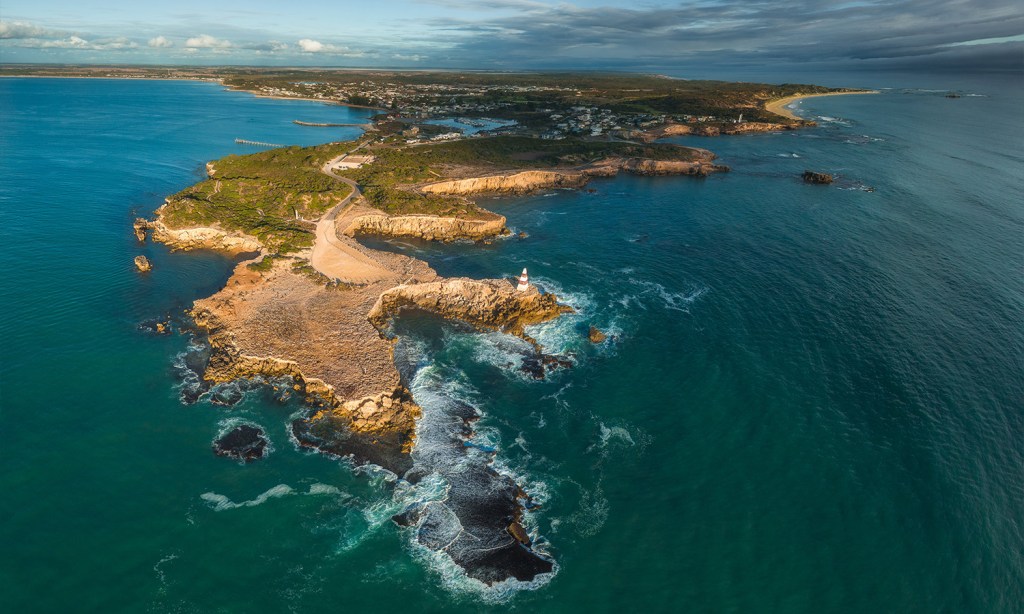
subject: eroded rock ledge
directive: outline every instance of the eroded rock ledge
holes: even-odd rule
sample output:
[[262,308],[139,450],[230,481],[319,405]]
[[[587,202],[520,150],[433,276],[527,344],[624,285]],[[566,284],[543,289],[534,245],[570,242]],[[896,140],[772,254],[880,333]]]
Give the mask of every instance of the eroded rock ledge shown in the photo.
[[218,228],[210,227],[195,227],[176,229],[169,227],[163,220],[149,221],[139,217],[134,223],[133,227],[137,238],[141,241],[145,240],[147,232],[151,232],[154,240],[165,244],[174,249],[184,250],[203,249],[209,249],[231,253],[257,252],[263,250],[262,244],[254,237],[238,232],[228,232]]
[[729,171],[727,166],[714,164],[715,155],[706,150],[694,149],[696,159],[691,161],[667,160],[658,160],[643,158],[616,158],[606,159],[583,167],[559,170],[533,170],[437,182],[420,186],[419,190],[425,193],[436,194],[464,195],[489,193],[496,194],[523,194],[542,189],[579,188],[585,186],[593,177],[611,177],[621,172],[639,175],[685,175],[706,176],[711,173]]
[[460,239],[480,240],[508,233],[505,217],[484,211],[480,219],[469,219],[421,215],[394,216],[381,213],[368,214],[357,217],[342,231],[347,236],[369,235],[392,237],[406,237],[445,242]]

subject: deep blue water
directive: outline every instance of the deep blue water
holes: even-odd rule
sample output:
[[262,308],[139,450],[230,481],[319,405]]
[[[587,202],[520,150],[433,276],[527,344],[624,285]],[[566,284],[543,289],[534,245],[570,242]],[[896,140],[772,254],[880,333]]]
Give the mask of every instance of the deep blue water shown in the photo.
[[[388,518],[411,500],[443,496],[438,483],[409,490],[382,475],[294,449],[285,429],[295,404],[280,405],[257,389],[235,408],[180,403],[180,362],[190,346],[188,336],[152,337],[138,330],[139,321],[180,311],[225,282],[232,261],[216,254],[171,254],[158,245],[136,246],[130,220],[201,177],[206,160],[249,150],[232,139],[305,144],[352,137],[355,130],[297,127],[290,121],[359,122],[367,112],[313,103],[259,99],[200,83],[0,79],[0,314],[0,519],[0,611],[250,612],[353,610],[1017,612],[1024,599],[1024,189],[1024,99],[1019,82],[1003,79],[942,82],[859,75],[855,86],[892,87],[879,95],[805,100],[800,112],[819,119],[820,128],[780,134],[677,141],[714,150],[734,171],[705,179],[619,177],[592,183],[597,192],[567,191],[486,203],[529,236],[482,246],[392,242],[386,246],[427,259],[442,275],[511,276],[527,265],[536,282],[574,305],[579,313],[531,331],[548,349],[574,358],[576,366],[539,383],[513,369],[520,342],[419,318],[399,320],[397,358],[428,417],[454,400],[469,400],[483,411],[476,443],[497,450],[496,462],[544,504],[527,522],[558,562],[557,573],[535,586],[485,590],[418,546]],[[247,467],[212,456],[210,440],[241,419],[266,427],[275,450]],[[805,168],[839,175],[833,186],[805,186],[798,177]],[[156,264],[150,276],[137,276],[131,259],[142,252]],[[614,339],[596,347],[582,336],[594,324]],[[948,86],[979,95],[945,99]]]

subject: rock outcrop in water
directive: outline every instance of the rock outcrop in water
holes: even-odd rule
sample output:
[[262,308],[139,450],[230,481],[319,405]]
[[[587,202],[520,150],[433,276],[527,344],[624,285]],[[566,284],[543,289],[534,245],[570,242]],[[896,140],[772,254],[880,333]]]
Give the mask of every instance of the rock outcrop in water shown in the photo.
[[269,443],[262,429],[248,425],[240,425],[216,440],[213,445],[213,450],[216,455],[234,458],[247,463],[263,457]]
[[829,184],[833,183],[834,179],[833,175],[825,173],[821,173],[807,170],[802,174],[802,178],[805,183],[816,184]]
[[139,255],[134,258],[134,264],[138,271],[143,272],[147,272],[151,270],[152,266],[149,260],[143,255]]
[[534,547],[533,541],[521,523],[524,510],[535,504],[513,479],[497,472],[492,465],[494,452],[482,450],[472,445],[473,431],[472,424],[481,416],[474,407],[454,399],[448,399],[424,415],[420,423],[421,436],[431,444],[414,450],[415,465],[406,477],[413,482],[429,474],[439,474],[448,485],[446,498],[403,511],[392,519],[398,524],[415,528],[417,541],[429,549],[446,552],[469,576],[489,585],[512,578],[526,582],[553,570],[553,561]]

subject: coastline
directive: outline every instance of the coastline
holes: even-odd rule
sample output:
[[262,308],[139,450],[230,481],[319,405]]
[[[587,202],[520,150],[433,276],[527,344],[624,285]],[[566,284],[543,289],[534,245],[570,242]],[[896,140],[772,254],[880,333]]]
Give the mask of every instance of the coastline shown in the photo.
[[0,74],[0,78],[68,79],[122,80],[129,81],[182,81],[216,83],[224,87],[224,91],[247,93],[259,98],[264,98],[278,100],[291,100],[317,102],[325,104],[380,111],[389,111],[385,108],[362,105],[357,105],[340,101],[309,97],[269,95],[254,91],[230,86],[225,84],[223,78],[181,77],[161,77],[147,76],[143,77],[99,75],[95,76],[83,75],[49,75],[35,74],[31,75],[9,74]]
[[799,120],[803,119],[785,108],[790,103],[808,98],[849,95],[864,94],[876,94],[881,93],[877,90],[858,90],[860,91],[838,92],[834,92],[815,94],[799,94],[782,98],[765,104],[765,110],[790,119]]

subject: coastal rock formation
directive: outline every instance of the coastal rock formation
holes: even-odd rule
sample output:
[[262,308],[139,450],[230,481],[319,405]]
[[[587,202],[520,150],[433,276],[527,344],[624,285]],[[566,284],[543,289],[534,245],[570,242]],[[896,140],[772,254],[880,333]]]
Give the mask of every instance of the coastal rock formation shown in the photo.
[[143,272],[147,272],[151,270],[152,266],[149,260],[143,255],[139,255],[134,258],[134,263],[138,271]]
[[508,234],[505,217],[487,212],[479,219],[466,219],[425,215],[390,216],[382,213],[362,215],[354,219],[343,232],[347,236],[370,235],[389,237],[407,237],[438,241],[450,241],[460,239],[478,240]]
[[[265,270],[254,270],[245,263],[240,264],[224,289],[211,297],[197,301],[191,312],[196,325],[207,334],[211,352],[202,377],[213,384],[248,378],[291,378],[296,388],[316,409],[292,426],[300,443],[342,456],[354,455],[357,462],[372,462],[400,474],[409,467],[408,452],[414,438],[417,407],[410,400],[393,361],[392,346],[365,317],[379,296],[394,283],[388,280],[356,288],[340,288],[321,284],[301,271],[305,260],[278,258]],[[396,271],[414,279],[431,280],[437,276],[426,264],[400,255],[379,253],[379,257]]]
[[450,397],[424,411],[418,428],[419,436],[425,445],[417,447],[412,454],[415,464],[405,479],[415,482],[432,474],[440,475],[448,486],[444,498],[406,509],[392,518],[398,525],[414,528],[416,540],[425,547],[445,553],[471,577],[490,585],[511,578],[526,582],[553,570],[553,562],[535,543],[522,523],[524,510],[537,506],[512,478],[497,472],[492,465],[495,452],[481,449],[473,444],[474,432],[472,425],[481,417],[477,408]]
[[805,183],[816,184],[830,184],[835,180],[832,174],[822,173],[806,170],[802,175],[803,180]]
[[588,338],[591,342],[596,344],[604,342],[607,338],[605,334],[594,326],[590,326],[588,333]]
[[612,177],[622,171],[638,175],[688,175],[705,176],[713,172],[724,172],[730,169],[726,166],[714,164],[715,155],[703,149],[693,149],[697,158],[691,161],[669,160],[658,160],[643,158],[609,158],[579,168],[554,171],[527,171],[506,175],[493,175],[438,182],[421,186],[419,190],[426,193],[460,195],[487,193],[498,194],[521,194],[543,189],[581,188],[593,177]]
[[198,249],[212,249],[231,253],[256,252],[262,250],[262,245],[256,238],[240,233],[230,233],[217,228],[209,227],[196,227],[180,229],[171,228],[161,221],[147,222],[148,229],[152,230],[154,240],[168,245],[173,249],[187,250]]
[[404,308],[419,308],[452,319],[463,321],[482,328],[494,329],[524,337],[524,327],[552,319],[563,313],[571,312],[572,308],[558,303],[555,295],[541,293],[534,285],[525,291],[518,291],[508,280],[475,280],[459,278],[434,282],[398,286],[383,293],[368,314],[369,321],[382,330],[394,315]]
[[710,159],[702,159],[694,162],[676,161],[667,161],[633,158],[622,160],[620,167],[623,170],[632,174],[646,176],[671,175],[690,175],[705,176],[712,172],[729,172],[729,166],[711,164]]
[[576,188],[584,186],[589,178],[580,172],[542,171],[524,171],[507,175],[497,175],[439,182],[423,186],[419,189],[424,193],[439,194],[456,194],[461,195],[483,193],[508,194],[521,194],[540,189],[557,188]]
[[212,447],[215,455],[233,458],[246,462],[250,462],[263,457],[269,442],[265,437],[265,433],[262,429],[249,425],[240,425],[215,441]]
[[133,224],[133,230],[135,235],[140,243],[145,242],[147,229],[149,228],[149,221],[143,218],[136,218]]

